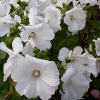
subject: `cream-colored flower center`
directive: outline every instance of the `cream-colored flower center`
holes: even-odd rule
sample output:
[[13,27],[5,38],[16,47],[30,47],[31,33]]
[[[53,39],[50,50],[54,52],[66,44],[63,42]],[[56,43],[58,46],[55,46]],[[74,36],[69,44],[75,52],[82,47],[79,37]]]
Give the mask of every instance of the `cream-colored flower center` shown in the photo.
[[35,33],[33,31],[29,36],[30,38],[34,38],[35,37]]
[[74,18],[74,16],[72,14],[70,17],[70,20],[73,20]]
[[38,70],[34,70],[33,73],[34,78],[35,77],[39,77],[40,75],[40,71]]
[[55,4],[57,3],[57,0],[52,0],[52,3]]

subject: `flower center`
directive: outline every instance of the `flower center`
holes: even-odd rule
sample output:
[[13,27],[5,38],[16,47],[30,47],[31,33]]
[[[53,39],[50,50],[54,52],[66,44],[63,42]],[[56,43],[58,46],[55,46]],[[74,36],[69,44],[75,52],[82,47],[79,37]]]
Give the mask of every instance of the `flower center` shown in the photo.
[[70,17],[70,20],[73,20],[74,18],[74,16],[72,14]]
[[57,0],[52,0],[52,3],[55,4],[57,3]]
[[29,35],[30,38],[34,38],[35,37],[35,33],[34,32],[30,32],[32,33]]
[[39,77],[40,75],[40,71],[38,70],[34,70],[33,73],[34,78],[35,77]]

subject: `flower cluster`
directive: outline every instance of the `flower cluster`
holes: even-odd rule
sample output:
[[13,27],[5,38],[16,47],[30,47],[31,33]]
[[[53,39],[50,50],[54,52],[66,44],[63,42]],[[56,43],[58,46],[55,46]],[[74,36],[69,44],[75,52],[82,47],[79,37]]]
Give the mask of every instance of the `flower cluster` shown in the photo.
[[[100,35],[96,34],[100,29],[100,24],[98,20],[99,17],[98,12],[100,8],[100,0],[0,0],[0,51],[4,57],[0,57],[0,64],[3,65],[3,81],[9,81],[11,85],[9,91],[11,95],[16,95],[11,92],[11,87],[15,87],[14,92],[17,91],[19,97],[24,96],[28,98],[39,98],[43,100],[47,100],[51,98],[56,98],[60,95],[61,100],[76,100],[81,99],[88,90],[90,86],[90,82],[97,77],[100,72],[100,58],[99,60],[100,52]],[[95,10],[93,13],[91,9]],[[92,79],[91,77],[92,74]]]

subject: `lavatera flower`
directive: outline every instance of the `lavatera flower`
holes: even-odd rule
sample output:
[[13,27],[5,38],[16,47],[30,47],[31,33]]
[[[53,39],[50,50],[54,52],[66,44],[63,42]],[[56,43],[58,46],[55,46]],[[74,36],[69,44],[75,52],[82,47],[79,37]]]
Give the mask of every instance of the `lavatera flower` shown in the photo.
[[74,8],[66,12],[66,14],[64,18],[64,23],[68,25],[68,30],[74,34],[80,30],[82,30],[85,26],[86,19],[84,18],[86,18],[86,14],[84,10],[82,8],[74,7]]
[[55,63],[52,61],[43,60],[27,55],[26,54],[24,61],[23,59],[19,65],[15,65],[15,67],[13,67],[13,70],[11,74],[12,79],[16,82],[17,82],[16,87],[17,92],[21,95],[25,95],[28,98],[34,98],[38,96],[43,100],[47,100],[52,97],[50,96],[55,93],[55,89],[56,91],[58,84],[59,86],[59,72],[57,68]]
[[64,92],[60,91],[61,95],[61,99],[64,100],[76,100],[81,99],[85,92],[88,91],[89,86],[89,82],[88,81],[84,76],[83,74],[77,71],[77,69],[72,68],[74,67],[69,67],[66,71],[61,80],[64,82],[63,85],[63,91]]
[[[58,57],[59,60],[63,62],[61,63],[67,67],[65,68],[69,68],[71,66],[77,69],[79,70],[77,71],[84,73],[86,70],[85,66],[83,66],[88,64],[88,57],[86,56],[87,54],[87,52],[82,54],[83,51],[81,47],[80,46],[76,46],[73,50],[74,51],[70,50],[70,51],[65,47],[64,47],[61,49],[60,49]],[[70,60],[69,61],[66,66],[66,60]]]
[[54,31],[50,28],[48,24],[44,23],[42,23],[37,25],[31,26],[25,26],[25,29],[23,29],[20,35],[23,42],[26,42],[30,40],[30,38],[32,38],[34,42],[34,45],[41,50],[45,50],[47,48],[51,48],[51,42],[50,42],[55,36]]

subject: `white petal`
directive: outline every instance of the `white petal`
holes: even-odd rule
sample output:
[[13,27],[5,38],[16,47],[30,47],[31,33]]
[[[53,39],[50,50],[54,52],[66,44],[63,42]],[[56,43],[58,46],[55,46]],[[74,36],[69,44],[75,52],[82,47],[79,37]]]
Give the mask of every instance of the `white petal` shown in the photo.
[[89,61],[88,60],[87,56],[83,56],[79,55],[80,56],[75,56],[74,59],[76,62],[80,62],[82,64],[88,64]]
[[87,67],[87,72],[92,73],[96,78],[97,76],[97,72],[96,63],[96,59],[94,57],[88,56],[89,61],[89,65],[85,67]]
[[17,55],[13,57],[12,62],[13,64],[12,65],[13,67],[12,68],[11,75],[12,79],[16,82],[20,81],[23,77],[29,76],[31,72],[30,69],[31,71],[30,66],[27,68],[28,64],[27,65],[27,61],[25,61],[23,57],[19,55]]
[[86,70],[85,66],[83,65],[79,62],[72,62],[72,67],[78,69],[79,72],[84,73]]
[[69,67],[66,71],[61,79],[66,85],[77,72],[78,71],[73,68],[73,67]]
[[29,40],[29,36],[31,32],[28,30],[24,30],[24,28],[20,34],[21,39],[23,42],[27,42]]
[[53,31],[49,26],[48,24],[44,23],[43,23],[41,28],[42,29],[38,31],[37,34],[38,36],[46,40],[52,40],[53,39],[55,35]]
[[29,20],[30,25],[35,25],[36,21],[37,9],[33,7],[30,9],[30,13],[28,14]]
[[25,56],[25,60],[27,63],[27,69],[29,65],[30,69],[31,67],[31,71],[32,69],[35,70],[33,69],[41,71],[45,68],[46,64],[50,61],[44,60],[39,59],[37,58],[29,56],[31,55],[27,55]]
[[13,50],[12,52],[11,50],[7,48],[6,44],[3,42],[1,42],[0,45],[0,49],[8,53],[10,57],[13,56],[14,52],[13,54]]
[[51,44],[50,41],[42,39],[41,37],[36,36],[33,40],[35,41],[36,45],[40,50],[44,50],[48,48],[51,48]]
[[79,31],[79,27],[77,23],[78,22],[72,21],[68,27],[68,30],[73,33],[77,33],[75,32]]
[[13,0],[11,0],[9,3],[13,5],[15,8],[19,7],[19,4],[18,6],[17,1]]
[[11,26],[7,24],[2,24],[0,20],[0,37],[2,37],[7,34],[11,32],[10,31]]
[[4,74],[4,80],[5,82],[10,75],[11,73],[11,62],[9,58],[7,61],[8,62],[4,64],[4,70],[3,68]]
[[74,76],[76,77],[73,77],[72,82],[71,81],[70,85],[74,90],[77,96],[77,99],[81,99],[85,92],[87,92],[89,87],[89,83],[87,79],[80,73],[79,73]]
[[30,31],[35,33],[38,37],[43,38],[45,40],[52,40],[53,39],[55,35],[53,31],[48,24],[44,23],[42,23],[37,25],[24,27],[27,29],[25,30],[30,30]]
[[42,78],[45,82],[51,86],[55,86],[59,85],[59,74],[56,64],[54,62],[50,61],[42,71]]
[[68,89],[65,84],[63,84],[63,88],[62,86],[64,93],[61,93],[61,100],[65,100],[68,99],[69,92]]
[[18,82],[16,86],[16,90],[20,95],[24,95],[29,98],[34,98],[38,96],[36,89],[36,81],[31,78],[32,77],[26,77],[28,78],[24,78],[23,80],[20,80],[20,82]]
[[26,10],[28,10],[28,11],[33,7],[37,8],[39,5],[37,0],[28,0],[28,7],[27,5]]
[[59,53],[58,58],[60,61],[65,61],[66,57],[67,58],[69,54],[69,50],[67,48],[63,47],[64,48],[60,49]]
[[73,56],[81,55],[81,54],[83,51],[81,47],[80,46],[76,46],[73,51]]
[[70,19],[70,15],[68,13],[64,18],[64,23],[68,25],[70,25],[71,21]]
[[15,14],[14,19],[15,21],[19,23],[21,23],[21,19],[20,16],[16,15]]
[[77,96],[75,92],[72,87],[68,84],[69,85],[63,84],[63,88],[64,94],[62,94],[62,100],[77,100]]
[[40,78],[37,82],[37,88],[39,96],[42,100],[47,100],[52,97],[50,96],[56,92],[54,91],[58,88],[56,87],[54,87],[49,85],[42,80]]
[[22,51],[22,54],[26,55],[27,54],[31,55],[32,56],[36,55],[33,53],[33,49],[30,43],[28,42],[27,42]]
[[96,65],[98,74],[99,72],[100,74],[100,58],[97,58]]
[[92,6],[96,4],[97,2],[97,0],[89,0],[90,5]]
[[17,37],[13,40],[12,45],[14,53],[18,53],[22,51],[23,49],[23,45],[21,39],[18,37]]

